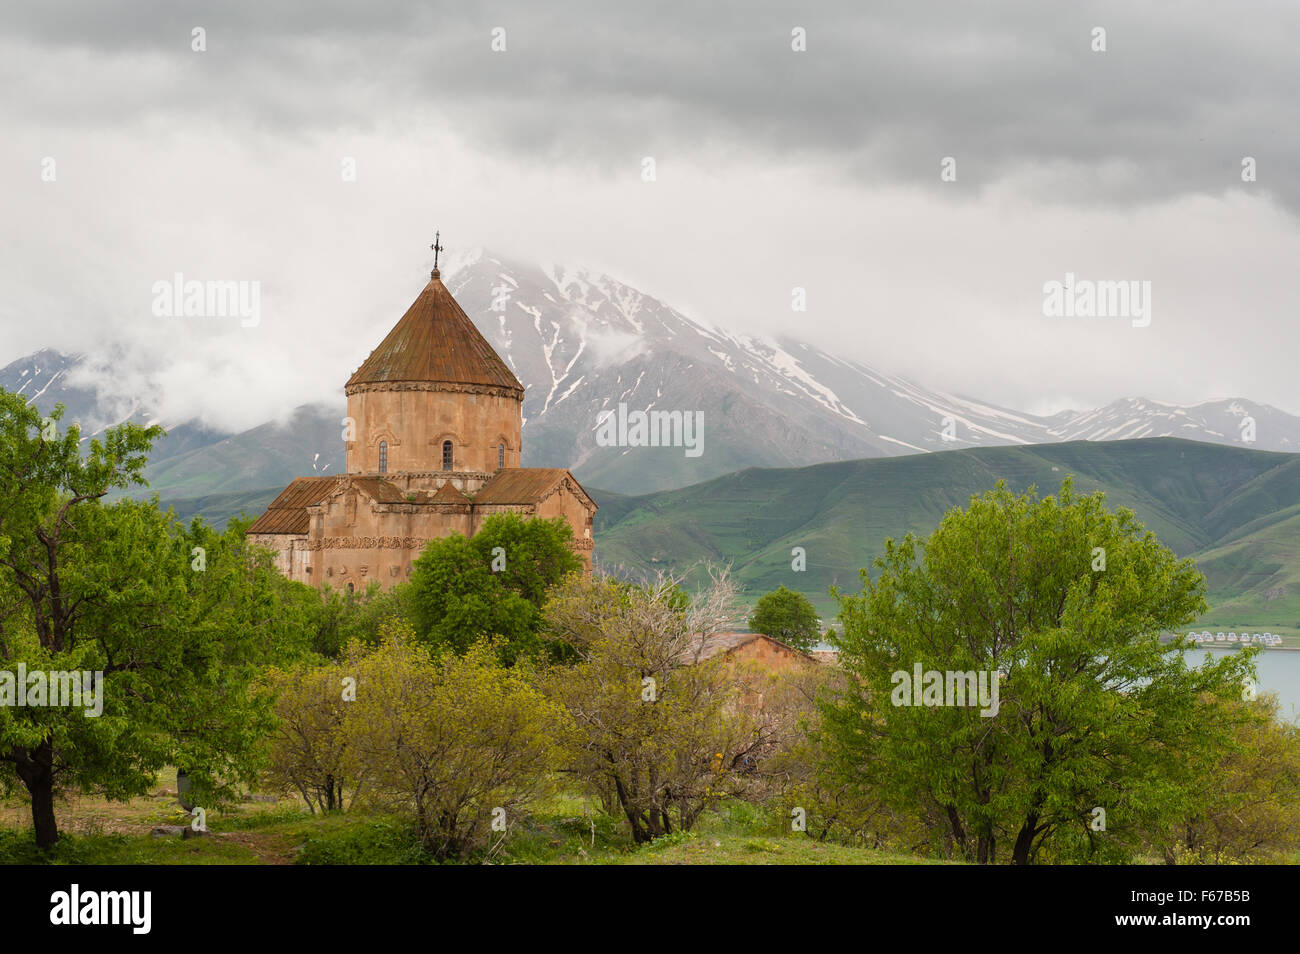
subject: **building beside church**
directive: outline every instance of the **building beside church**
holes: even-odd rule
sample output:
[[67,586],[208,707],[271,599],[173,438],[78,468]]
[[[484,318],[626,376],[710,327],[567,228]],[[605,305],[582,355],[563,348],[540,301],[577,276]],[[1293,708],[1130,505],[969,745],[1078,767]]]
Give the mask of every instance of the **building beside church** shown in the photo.
[[514,512],[537,518],[563,517],[573,529],[573,545],[589,573],[592,567],[595,503],[566,468],[521,468],[523,387],[441,282],[436,256],[431,279],[402,318],[346,383],[345,475],[300,477],[287,486],[246,533],[251,542],[276,551],[278,568],[288,577],[317,587],[360,591],[373,579],[388,587],[409,578],[414,560],[429,541],[455,532],[471,537],[491,514]]

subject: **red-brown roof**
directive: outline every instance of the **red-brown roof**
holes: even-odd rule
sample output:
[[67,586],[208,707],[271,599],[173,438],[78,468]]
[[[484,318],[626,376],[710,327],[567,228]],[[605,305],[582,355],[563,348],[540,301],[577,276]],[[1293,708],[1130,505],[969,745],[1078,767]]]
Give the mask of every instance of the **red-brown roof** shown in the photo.
[[730,653],[756,640],[764,640],[792,654],[814,658],[809,654],[765,634],[748,632],[717,632],[709,635],[701,640],[690,650],[683,654],[683,661],[694,662],[697,658],[700,662],[718,655]]
[[[591,501],[589,497],[566,468],[511,468],[499,471],[473,496],[474,505],[527,505],[536,504],[550,494],[558,484],[566,479],[570,481],[581,497]],[[593,500],[591,506],[596,507]]]
[[306,534],[309,528],[309,515],[306,508],[320,503],[336,486],[340,478],[336,476],[297,478],[271,502],[266,511],[249,528],[247,533],[271,533]]
[[449,504],[471,506],[471,499],[449,481],[441,486],[426,502],[432,504]]
[[522,398],[524,389],[509,368],[480,333],[438,277],[433,277],[402,318],[346,383],[346,392],[359,385],[406,382],[476,385],[507,389]]
[[362,490],[369,498],[378,503],[389,504],[407,502],[407,498],[401,490],[386,479],[373,477],[349,477],[350,483]]

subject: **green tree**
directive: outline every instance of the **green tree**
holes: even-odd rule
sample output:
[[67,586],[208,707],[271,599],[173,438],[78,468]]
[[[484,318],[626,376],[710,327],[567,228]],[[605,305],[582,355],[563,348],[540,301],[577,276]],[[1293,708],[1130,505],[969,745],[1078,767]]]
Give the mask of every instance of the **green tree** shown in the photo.
[[47,419],[18,396],[0,390],[0,669],[6,672],[101,672],[97,717],[65,705],[0,705],[0,783],[7,791],[20,784],[30,797],[37,845],[47,849],[58,839],[54,795],[69,786],[121,800],[144,793],[164,763],[190,771],[196,797],[210,804],[252,773],[261,735],[269,728],[268,701],[248,691],[254,668],[267,660],[288,658],[306,648],[307,630],[268,554],[248,550],[238,524],[220,534],[198,521],[185,527],[150,503],[123,501],[106,507],[101,500],[111,489],[139,484],[148,449],[162,431],[128,424],[110,429],[82,453],[78,428],[60,429],[62,406]]
[[1300,726],[1278,719],[1279,707],[1275,692],[1250,701],[1223,701],[1217,718],[1234,726],[1233,745],[1229,750],[1212,752],[1209,762],[1196,766],[1201,783],[1195,805],[1170,831],[1158,832],[1152,843],[1167,862],[1214,864],[1237,862],[1286,863],[1300,847]]
[[564,519],[528,519],[512,512],[490,516],[471,539],[457,533],[431,542],[416,561],[410,582],[409,605],[417,635],[431,645],[463,652],[481,637],[496,636],[503,661],[509,664],[522,655],[562,647],[543,638],[541,608],[549,589],[583,565],[571,548],[572,529]]
[[479,642],[460,655],[445,650],[439,654],[416,642],[408,623],[388,622],[379,647],[353,643],[341,667],[356,676],[356,700],[344,705],[343,743],[357,765],[349,775],[368,779],[363,799],[376,806],[412,813],[423,845],[438,859],[461,858],[484,847],[495,831],[503,838],[517,825],[527,805],[549,791],[555,766],[556,736],[563,734],[564,713],[535,687],[526,666],[503,667],[491,645]]
[[414,615],[410,602],[410,584],[403,583],[385,590],[377,580],[371,579],[362,592],[341,591],[326,587],[323,593],[304,586],[304,597],[310,596],[317,622],[311,648],[318,654],[328,658],[338,658],[349,644],[356,640],[376,645],[383,625],[392,620],[412,620]]
[[764,634],[806,652],[813,648],[820,640],[819,617],[811,602],[803,594],[789,589],[782,585],[777,590],[767,593],[756,602],[753,614],[748,623],[752,631]]
[[351,702],[355,701],[355,682],[349,683],[350,670],[339,661],[331,660],[321,665],[304,665],[290,670],[272,669],[265,679],[276,695],[275,712],[277,727],[269,738],[268,769],[265,778],[278,792],[299,792],[313,813],[342,810],[353,801],[364,786],[366,777],[364,762],[353,757],[344,727]]
[[[1058,496],[1014,495],[1002,486],[949,513],[928,540],[888,541],[874,580],[863,570],[861,596],[840,596],[840,660],[848,678],[843,692],[824,707],[824,751],[841,779],[926,819],[940,844],[978,863],[1029,863],[1056,840],[1076,839],[1092,858],[1118,859],[1135,850],[1143,832],[1159,830],[1187,812],[1195,803],[1198,758],[1227,746],[1232,722],[1205,699],[1237,696],[1253,670],[1250,652],[1188,668],[1182,638],[1162,643],[1161,634],[1188,624],[1206,609],[1203,578],[1190,560],[1179,560],[1139,525],[1130,511],[1107,512],[1101,494],[1077,496],[1067,478]],[[982,673],[1001,682],[997,706],[943,705],[951,674]],[[900,692],[917,668],[939,672],[943,685],[933,699]]]

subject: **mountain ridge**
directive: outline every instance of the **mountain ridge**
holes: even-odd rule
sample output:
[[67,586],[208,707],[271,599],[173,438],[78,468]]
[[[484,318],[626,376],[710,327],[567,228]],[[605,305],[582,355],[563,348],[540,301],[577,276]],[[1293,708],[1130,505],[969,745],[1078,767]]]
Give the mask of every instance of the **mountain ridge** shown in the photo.
[[[1141,397],[1122,397],[1101,407],[1039,416],[929,387],[826,352],[806,342],[739,335],[695,321],[661,300],[609,276],[579,267],[522,264],[480,249],[447,264],[445,284],[480,331],[524,385],[524,466],[569,467],[582,482],[637,494],[683,487],[752,466],[782,467],[976,447],[1026,445],[1171,436],[1263,450],[1300,451],[1300,417],[1241,397],[1181,406]],[[190,420],[174,424],[152,457],[147,477],[168,497],[249,491],[313,473],[338,472],[343,467],[341,382],[337,404],[300,406],[282,425],[269,421],[234,435]],[[0,386],[33,396],[44,412],[63,399],[71,419],[83,419],[95,431],[122,420],[150,423],[159,418],[134,395],[116,395],[69,382],[85,358],[46,350],[0,368]],[[688,457],[678,448],[600,447],[594,436],[599,418],[623,402],[636,409],[693,412],[702,416],[705,442],[700,457]],[[1243,443],[1245,422],[1255,429],[1255,441]]]

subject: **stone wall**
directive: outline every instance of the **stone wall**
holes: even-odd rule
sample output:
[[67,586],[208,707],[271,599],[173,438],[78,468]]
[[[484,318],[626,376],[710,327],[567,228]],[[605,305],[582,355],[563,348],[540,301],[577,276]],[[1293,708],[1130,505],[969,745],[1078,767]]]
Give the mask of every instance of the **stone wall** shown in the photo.
[[498,444],[505,444],[505,468],[521,467],[521,402],[515,397],[492,393],[478,393],[466,386],[460,390],[433,390],[393,385],[381,391],[375,385],[348,395],[348,416],[352,419],[354,440],[346,442],[346,473],[374,475],[380,472],[380,442],[387,443],[387,473],[442,471],[442,442],[453,441],[453,470],[493,473],[498,469]]
[[377,504],[353,488],[324,502],[314,517],[319,529],[308,542],[314,566],[309,580],[313,585],[345,590],[350,582],[356,590],[364,590],[369,580],[376,579],[386,588],[409,578],[413,562],[430,540],[458,533],[469,536],[472,532],[470,508],[438,505]]
[[[587,573],[591,572],[593,547],[591,517],[579,497],[563,485],[536,507],[525,505],[483,506],[403,503],[377,504],[354,486],[308,510],[311,523],[310,534],[251,534],[250,542],[276,551],[276,567],[288,578],[320,588],[326,585],[335,590],[346,590],[349,584],[363,592],[370,580],[378,580],[385,589],[409,578],[413,563],[429,542],[457,532],[468,537],[478,532],[484,520],[495,513],[513,512],[544,518],[563,517],[574,530],[574,550],[582,560]],[[426,483],[420,477],[407,481],[403,475],[394,475],[393,484],[411,486]],[[476,481],[467,474],[469,487]]]

